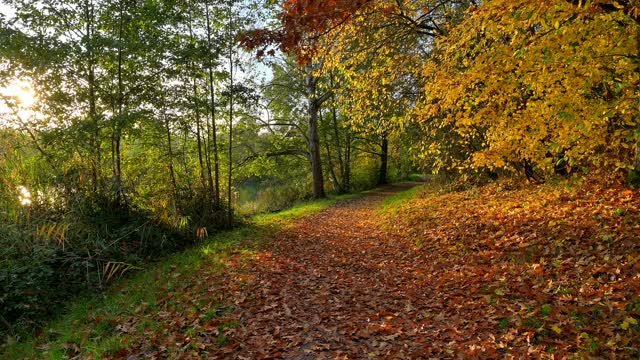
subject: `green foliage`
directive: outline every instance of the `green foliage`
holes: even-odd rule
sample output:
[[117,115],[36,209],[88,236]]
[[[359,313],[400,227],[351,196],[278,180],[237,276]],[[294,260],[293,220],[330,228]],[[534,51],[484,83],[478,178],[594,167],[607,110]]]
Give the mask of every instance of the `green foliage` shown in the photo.
[[20,226],[0,225],[0,244],[4,250],[0,259],[0,300],[2,304],[0,316],[13,325],[9,330],[4,323],[2,332],[24,331],[39,325],[58,310],[67,299],[83,290],[103,287],[149,259],[165,255],[183,247],[191,242],[191,238],[163,226],[155,221],[146,212],[121,210],[108,213],[103,211],[82,217],[66,214],[65,226],[30,223]]
[[271,224],[279,224],[315,214],[325,209],[339,201],[346,200],[359,196],[359,194],[344,194],[331,197],[325,199],[306,202],[301,202],[286,210],[277,213],[263,214],[253,217],[253,222],[258,225]]
[[414,174],[410,174],[407,178],[408,181],[419,182],[426,181],[424,180],[428,178],[426,175],[422,174],[412,173]]
[[630,169],[628,173],[627,180],[627,184],[630,186],[635,188],[640,187],[640,170],[636,169]]
[[378,180],[379,160],[374,157],[368,156],[366,157],[362,156],[352,166],[353,173],[351,181],[351,189],[354,191],[360,191],[370,189],[376,186]]
[[[229,131],[212,129],[221,119],[226,100],[221,96],[229,73],[219,62],[227,48],[234,48],[234,27],[224,28],[241,11],[234,2],[166,2],[154,0],[139,2],[115,0],[57,1],[31,0],[4,4],[14,10],[0,21],[2,36],[0,43],[0,88],[12,82],[28,82],[38,99],[27,110],[10,94],[0,96],[0,317],[0,339],[3,334],[31,330],[58,310],[63,302],[80,292],[98,290],[150,261],[190,245],[228,225],[228,211],[221,206],[227,199],[221,194],[235,185],[225,180],[224,161],[231,168],[236,159],[223,159],[221,148],[229,143]],[[211,25],[211,38],[203,36]],[[223,170],[214,174],[214,165]]]
[[252,215],[267,212],[279,211],[290,207],[295,203],[301,200],[310,198],[307,183],[299,184],[294,183],[262,187],[252,196],[245,191],[245,195],[243,200],[238,210],[239,214],[244,215]]

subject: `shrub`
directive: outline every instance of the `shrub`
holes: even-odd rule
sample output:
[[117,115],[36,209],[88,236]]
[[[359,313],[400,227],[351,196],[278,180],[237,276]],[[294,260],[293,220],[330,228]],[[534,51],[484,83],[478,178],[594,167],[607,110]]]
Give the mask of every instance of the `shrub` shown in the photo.
[[632,187],[635,188],[640,187],[640,170],[636,170],[634,169],[629,171],[627,178],[627,184]]
[[[181,229],[161,221],[151,213],[134,207],[120,207],[96,206],[90,211],[83,205],[83,211],[73,210],[61,215],[49,209],[34,207],[24,212],[17,222],[6,218],[0,220],[0,274],[0,339],[5,334],[30,332],[62,308],[65,301],[79,293],[103,288],[110,282],[147,261],[172,253],[192,243],[195,239],[195,227],[201,225],[189,222]],[[195,206],[190,213],[196,214]],[[200,217],[197,221],[208,221]]]

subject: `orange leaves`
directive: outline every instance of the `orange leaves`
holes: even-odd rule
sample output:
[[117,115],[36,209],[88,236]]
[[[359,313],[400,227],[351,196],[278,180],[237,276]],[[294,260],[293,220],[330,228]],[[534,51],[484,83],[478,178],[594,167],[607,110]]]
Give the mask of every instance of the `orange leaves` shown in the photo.
[[[384,216],[378,211],[384,192],[373,193],[300,220],[265,243],[258,255],[248,256],[241,251],[231,251],[223,273],[211,273],[208,265],[191,274],[178,274],[178,286],[158,295],[155,304],[144,304],[139,318],[125,319],[116,325],[119,332],[131,340],[117,356],[131,355],[218,358],[312,357],[317,358],[450,358],[459,357],[498,358],[508,354],[514,358],[547,357],[632,357],[640,344],[640,253],[637,227],[640,222],[640,193],[593,177],[580,182],[535,186],[504,182],[467,190],[439,193],[433,188]],[[148,330],[142,326],[144,316],[157,320],[157,326]]]
[[313,53],[318,41],[318,37],[334,26],[345,21],[355,12],[367,5],[371,0],[285,0],[282,5],[282,10],[279,15],[282,26],[281,30],[273,31],[261,29],[248,32],[244,38],[243,45],[250,49],[262,49],[260,55],[264,55],[264,48],[270,45],[278,45],[285,52],[293,52],[305,59],[309,59],[308,51]]
[[535,276],[539,277],[543,275],[544,271],[543,270],[543,266],[540,264],[533,264],[532,267],[531,273]]
[[[556,357],[583,354],[598,356],[615,352],[623,357],[631,355],[620,344],[637,349],[640,329],[627,318],[637,319],[640,314],[640,282],[637,278],[640,253],[636,245],[638,233],[634,227],[640,220],[640,193],[596,178],[588,178],[581,184],[550,186],[514,186],[505,182],[463,192],[455,192],[416,199],[390,221],[397,223],[400,218],[425,238],[419,239],[422,245],[421,258],[433,279],[430,295],[449,298],[458,289],[464,289],[469,294],[458,303],[473,324],[489,316],[499,324],[493,330],[492,348],[507,348],[512,355],[533,356],[553,346]],[[478,300],[485,304],[477,314],[473,311]]]

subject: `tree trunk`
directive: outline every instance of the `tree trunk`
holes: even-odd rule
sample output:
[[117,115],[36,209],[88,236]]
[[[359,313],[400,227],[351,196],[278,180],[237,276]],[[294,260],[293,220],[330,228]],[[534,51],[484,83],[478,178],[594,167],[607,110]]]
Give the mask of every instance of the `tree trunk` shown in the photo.
[[116,118],[112,142],[112,153],[113,167],[114,183],[115,201],[118,206],[126,203],[122,182],[121,159],[121,142],[123,122],[124,112],[124,103],[123,62],[124,22],[124,0],[119,1],[119,24],[118,37],[117,60],[117,109]]
[[229,160],[228,169],[228,191],[227,195],[228,225],[229,227],[233,227],[232,191],[232,177],[233,163],[232,159],[233,149],[233,127],[234,105],[234,69],[233,46],[233,38],[232,34],[233,30],[233,1],[229,1],[229,40],[229,72],[230,87],[229,90],[229,137],[228,156]]
[[[215,118],[215,98],[213,76],[213,67],[210,62],[208,65],[208,75],[210,98],[210,113],[211,119],[210,119],[212,131],[212,145],[214,160],[213,167],[214,165],[214,173],[215,177],[214,182],[214,204],[217,208],[220,204],[220,184],[219,177],[220,173],[219,168],[219,160],[217,140],[217,128]],[[211,35],[210,15],[209,10],[208,3],[205,3],[205,7],[207,20],[207,31],[208,49],[210,53],[212,48]]]
[[[332,93],[331,97],[332,101],[331,107],[332,113],[333,129],[335,138],[337,153],[337,159],[340,172],[340,176],[342,181],[338,184],[339,186],[338,192],[347,192],[348,190],[347,185],[346,187],[347,182],[345,178],[345,169],[346,171],[345,163],[342,151],[342,147],[339,130],[338,121],[338,111],[337,111],[335,94]],[[334,83],[333,72],[330,75],[330,85],[333,90],[335,85]]]
[[193,187],[190,178],[190,167],[188,163],[188,150],[187,152],[188,136],[189,130],[187,125],[185,123],[183,135],[182,154],[182,160],[184,169],[185,179],[188,191],[187,194],[190,199],[193,192]]
[[309,145],[313,182],[313,195],[315,199],[325,198],[326,196],[324,189],[324,183],[320,151],[320,147],[318,131],[319,107],[315,99],[309,99]]
[[206,170],[208,190],[208,196],[211,200],[211,204],[214,208],[217,203],[216,198],[216,194],[214,188],[214,183],[211,158],[212,130],[210,121],[207,119],[205,119],[206,131],[206,136],[204,139],[204,148],[205,154],[204,154],[206,166]]
[[351,167],[352,145],[352,133],[348,128],[347,130],[345,145],[344,171],[344,179],[343,179],[345,191],[347,192],[351,191]]
[[166,114],[166,102],[164,99],[164,94],[163,92],[162,110],[162,114],[164,122],[166,134],[167,148],[167,156],[168,158],[167,165],[169,172],[172,185],[173,194],[174,200],[174,204],[176,200],[177,202],[178,194],[177,183],[175,174],[175,170],[173,164],[173,149],[171,131],[170,127],[169,120]]
[[[205,177],[205,167],[203,158],[202,141],[202,137],[201,120],[198,101],[197,74],[194,62],[191,59],[190,63],[191,73],[193,83],[192,85],[194,113],[196,125],[197,148],[198,154],[199,168],[201,184],[203,192],[207,189]],[[189,9],[189,21],[188,26],[190,41],[195,44],[195,40],[192,25],[193,18],[192,17],[191,9]]]
[[338,191],[338,192],[342,192],[343,191],[342,186],[336,175],[333,162],[331,151],[328,138],[327,137],[326,132],[324,132],[324,143],[327,154],[327,158],[329,167],[330,174],[332,178],[334,185],[334,189]]
[[92,166],[93,194],[96,198],[100,189],[101,167],[101,153],[100,132],[97,113],[95,86],[96,81],[95,74],[95,58],[94,54],[93,41],[95,21],[93,2],[92,0],[86,0],[85,5],[86,31],[85,35],[86,41],[86,51],[88,72],[87,73],[87,78],[89,102],[89,120],[91,123],[93,132],[90,146],[93,153]]
[[383,185],[387,184],[387,180],[388,158],[388,138],[386,132],[382,136],[381,150],[380,155],[381,161],[379,173],[378,185]]
[[306,73],[307,103],[309,134],[308,138],[310,159],[312,171],[313,187],[313,197],[316,199],[325,198],[326,194],[324,190],[324,183],[321,159],[319,138],[318,131],[318,127],[319,115],[321,104],[324,100],[318,99],[317,94],[317,86],[318,78],[313,75],[313,65],[307,65]]
[[[196,125],[197,149],[198,153],[199,169],[202,188],[203,190],[206,189],[205,170],[204,162],[203,158],[201,120],[198,102],[198,95],[196,78],[194,72],[193,79],[194,113],[195,117]],[[193,64],[192,63],[192,68],[195,72]]]
[[[635,147],[635,154],[633,163],[634,169],[632,170],[634,175],[640,177],[640,127],[637,127],[634,134],[636,138]],[[638,57],[640,60],[640,32],[636,32],[636,43],[638,53]],[[640,19],[636,13],[634,20],[640,27]],[[640,62],[636,62],[637,66],[635,71],[640,74]],[[636,85],[637,89],[640,85]]]

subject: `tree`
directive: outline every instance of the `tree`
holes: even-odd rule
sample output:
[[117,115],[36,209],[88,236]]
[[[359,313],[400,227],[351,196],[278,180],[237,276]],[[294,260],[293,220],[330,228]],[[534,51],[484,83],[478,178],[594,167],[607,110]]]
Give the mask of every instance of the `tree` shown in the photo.
[[466,1],[435,2],[431,1],[393,2],[378,1],[369,3],[366,7],[352,14],[348,20],[330,30],[324,37],[316,52],[325,59],[327,69],[340,75],[341,83],[337,91],[342,112],[349,114],[351,126],[362,137],[367,137],[379,143],[379,149],[374,152],[380,159],[379,183],[386,183],[388,142],[390,138],[400,143],[412,111],[420,97],[425,78],[421,72],[432,55],[434,39],[446,35],[448,27],[461,20],[463,11],[474,2]]
[[210,184],[214,182],[215,186],[211,185],[210,191],[214,193],[214,204],[217,208],[220,204],[220,176],[217,134],[216,115],[216,107],[214,83],[214,68],[213,59],[217,58],[218,56],[212,42],[212,21],[208,0],[205,4],[206,18],[207,50],[207,62],[208,80],[210,100],[209,106],[210,110],[210,116],[211,142],[211,151],[207,153],[213,152],[214,160],[214,166],[215,182],[211,178],[211,166],[210,161],[208,161],[209,169],[209,176]]
[[[78,4],[66,1],[41,2],[37,1],[20,3],[11,1],[6,4],[14,7],[17,17],[12,20],[3,45],[3,58],[7,63],[8,73],[6,79],[26,78],[31,80],[39,100],[34,111],[43,116],[26,120],[17,119],[22,130],[32,135],[31,139],[55,168],[64,163],[70,164],[77,153],[86,159],[75,163],[82,167],[81,173],[90,172],[92,196],[95,200],[102,196],[101,150],[102,146],[101,133],[103,110],[99,103],[99,81],[96,77],[97,59],[104,50],[102,35],[97,32],[99,19],[97,13],[102,9],[90,0],[86,0]],[[59,136],[45,136],[52,125],[61,128],[69,128],[68,133],[59,132]]]
[[[271,97],[273,105],[281,106],[277,110],[276,118],[261,122],[266,127],[271,128],[272,132],[274,127],[292,128],[297,130],[306,143],[306,148],[303,152],[311,165],[313,197],[318,198],[326,197],[324,186],[324,175],[322,169],[321,145],[320,140],[319,127],[322,106],[330,99],[331,90],[323,90],[320,84],[321,79],[316,73],[322,65],[318,63],[302,65],[294,62],[286,58],[282,64],[274,65],[274,78],[266,93]],[[284,154],[301,153],[300,149],[294,151],[279,149]],[[305,103],[303,108],[296,105],[301,102]],[[304,117],[304,124],[300,123],[300,117]]]
[[[320,94],[318,86],[324,64],[322,59],[310,59],[317,42],[316,38],[334,18],[347,13],[357,1],[348,6],[339,3],[325,4],[321,2],[313,2],[299,3],[295,1],[287,1],[283,5],[280,17],[283,26],[281,30],[258,29],[251,31],[246,31],[241,43],[250,50],[258,49],[259,55],[263,54],[266,47],[274,43],[278,43],[283,51],[291,55],[295,55],[303,70],[307,108],[308,141],[309,157],[313,182],[313,198],[322,198],[326,197],[324,186],[324,175],[322,169],[321,150],[318,132],[318,123],[320,119],[320,112],[323,105],[331,96],[331,89]],[[319,26],[314,27],[312,23]]]
[[[332,91],[327,115],[329,118],[324,121],[326,125],[323,130],[329,170],[331,174],[334,185],[339,193],[345,193],[350,191],[351,185],[351,166],[352,160],[354,133],[348,125],[348,119],[345,114],[340,111],[338,100],[334,91]],[[336,77],[330,72],[328,85],[330,89],[335,89],[337,85]],[[333,145],[336,157],[337,165],[333,159],[331,145]],[[338,170],[337,175],[335,169],[336,165]]]
[[233,0],[228,1],[228,58],[229,74],[228,97],[229,104],[228,109],[228,134],[229,138],[228,153],[229,164],[228,165],[228,181],[227,206],[229,227],[231,227],[233,221],[232,200],[232,193],[233,157],[233,135],[235,88],[235,77],[234,79],[236,65],[234,43],[237,31],[237,24],[233,11]]
[[[623,168],[629,166],[629,150],[633,145],[631,134],[638,124],[636,113],[638,103],[637,40],[628,35],[637,33],[637,24],[619,12],[595,12],[564,2],[543,5],[526,2],[492,1],[481,6],[463,23],[437,45],[440,53],[437,59],[426,67],[424,73],[428,74],[424,89],[426,97],[418,106],[415,117],[429,135],[433,135],[445,128],[457,135],[447,140],[459,142],[458,146],[468,149],[466,156],[449,162],[450,167],[501,169],[514,170],[521,166],[531,175],[532,167],[546,173],[552,172],[560,162],[570,167],[592,164],[607,164]],[[449,156],[442,143],[425,144],[426,155],[438,158]]]

